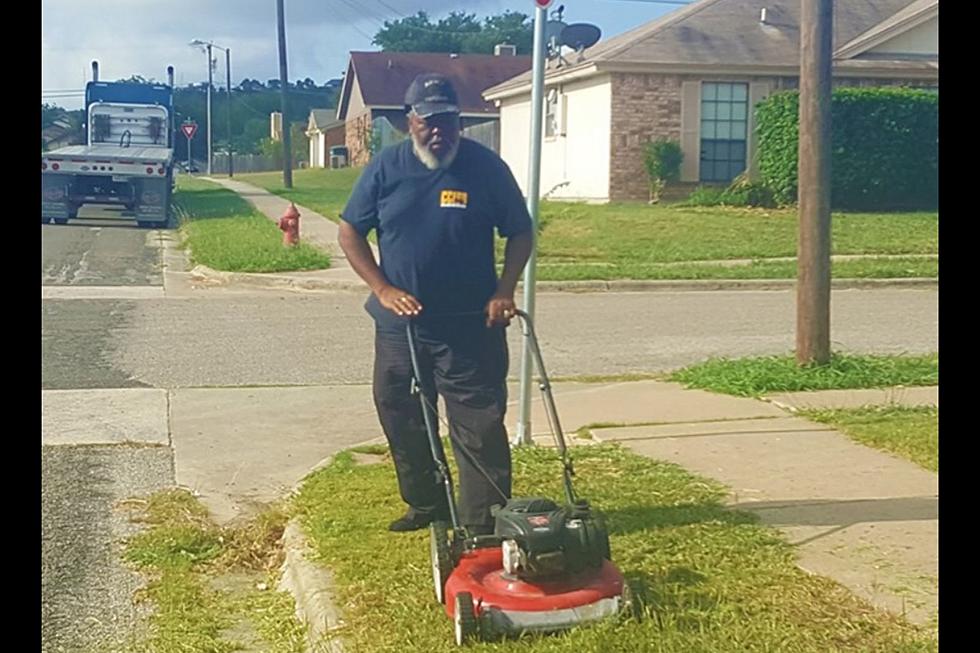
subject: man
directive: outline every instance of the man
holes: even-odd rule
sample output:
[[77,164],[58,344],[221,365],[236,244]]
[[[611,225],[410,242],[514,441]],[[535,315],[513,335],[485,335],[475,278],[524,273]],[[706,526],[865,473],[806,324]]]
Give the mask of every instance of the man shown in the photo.
[[[443,75],[422,74],[411,83],[405,97],[410,139],[381,151],[365,168],[341,216],[338,240],[351,265],[373,292],[364,306],[375,322],[374,402],[394,460],[401,495],[408,507],[406,514],[390,524],[389,531],[408,531],[424,528],[435,519],[447,519],[445,492],[436,476],[418,396],[411,395],[412,368],[406,333],[407,319],[417,323],[416,342],[424,394],[434,409],[438,392],[445,402],[459,474],[459,517],[474,535],[493,532],[490,506],[504,503],[511,493],[511,460],[504,420],[507,399],[506,380],[509,359],[504,329],[515,315],[514,289],[533,246],[532,226],[521,192],[507,166],[493,151],[460,136],[459,102],[453,84]],[[506,241],[504,268],[498,281],[494,258],[494,228]],[[376,229],[381,261],[378,267],[365,237]],[[466,454],[470,453],[489,480]]]

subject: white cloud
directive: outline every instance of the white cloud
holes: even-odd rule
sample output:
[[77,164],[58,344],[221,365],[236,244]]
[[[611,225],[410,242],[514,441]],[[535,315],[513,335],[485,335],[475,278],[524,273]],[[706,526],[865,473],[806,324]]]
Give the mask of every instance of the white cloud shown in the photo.
[[[90,78],[90,63],[94,59],[100,62],[100,77],[111,80],[139,75],[165,82],[167,65],[174,65],[177,84],[195,83],[207,79],[206,57],[187,43],[197,37],[231,49],[232,84],[236,84],[246,77],[266,80],[279,77],[276,10],[275,0],[42,0],[42,91],[81,89]],[[375,50],[370,40],[386,19],[395,20],[423,9],[436,19],[452,11],[465,11],[481,17],[514,10],[533,15],[533,2],[523,0],[285,0],[289,79],[313,78],[318,84],[339,76],[346,67],[349,50]],[[580,16],[571,20],[589,20],[588,11],[600,16],[614,8],[621,14],[663,12],[661,7],[647,3],[604,0],[584,0],[576,4]],[[217,83],[224,84],[224,52],[214,51],[218,61],[215,76]],[[50,98],[54,102],[73,109],[82,103],[69,98]]]

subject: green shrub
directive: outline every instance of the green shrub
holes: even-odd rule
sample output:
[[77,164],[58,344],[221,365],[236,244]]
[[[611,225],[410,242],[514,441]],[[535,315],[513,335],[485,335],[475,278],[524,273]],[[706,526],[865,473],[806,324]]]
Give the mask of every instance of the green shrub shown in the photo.
[[751,181],[745,172],[734,179],[732,183],[723,193],[725,201],[723,203],[735,206],[745,206],[771,208],[776,206],[775,196],[772,190],[763,183]]
[[698,186],[681,205],[688,206],[717,206],[721,205],[771,208],[776,206],[773,191],[762,183],[750,181],[747,174],[743,173],[737,177],[727,188],[716,186]]
[[[831,147],[832,207],[846,209],[932,209],[938,207],[938,94],[923,90],[891,88],[838,88],[833,91],[831,106],[832,143]],[[795,91],[774,94],[756,106],[760,178],[772,190],[777,203],[793,203],[797,200],[799,94]]]
[[680,171],[683,155],[679,142],[664,138],[659,138],[647,143],[644,154],[644,163],[650,182],[650,196],[651,202],[659,201],[660,195],[667,183],[677,181],[680,176]]

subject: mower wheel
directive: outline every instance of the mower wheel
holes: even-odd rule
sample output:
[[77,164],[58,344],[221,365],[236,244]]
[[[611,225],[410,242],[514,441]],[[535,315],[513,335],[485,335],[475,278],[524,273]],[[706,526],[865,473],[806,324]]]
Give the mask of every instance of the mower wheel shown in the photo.
[[619,613],[622,620],[642,621],[644,613],[644,603],[642,594],[634,583],[627,581],[624,585],[623,592],[621,596],[621,600]]
[[479,623],[475,614],[472,596],[469,592],[460,592],[455,595],[454,616],[454,627],[455,639],[457,646],[464,646],[478,639],[480,635]]
[[440,604],[445,604],[445,588],[446,582],[453,568],[452,558],[447,534],[448,526],[446,522],[437,521],[430,524],[430,555],[435,595]]

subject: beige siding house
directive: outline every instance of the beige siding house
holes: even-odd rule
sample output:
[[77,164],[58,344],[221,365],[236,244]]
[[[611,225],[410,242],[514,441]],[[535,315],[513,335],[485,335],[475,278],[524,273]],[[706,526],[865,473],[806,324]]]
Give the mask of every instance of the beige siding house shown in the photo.
[[[545,74],[544,141],[542,151],[541,192],[555,198],[592,201],[643,200],[649,196],[643,161],[645,143],[661,136],[679,141],[684,153],[681,181],[689,183],[726,183],[745,170],[752,171],[756,146],[753,106],[774,92],[799,86],[799,0],[701,0],[585,50],[581,59],[574,53],[559,65],[551,61]],[[834,24],[834,84],[859,86],[902,85],[938,89],[938,0],[836,0]],[[501,134],[500,152],[526,190],[530,120],[530,76],[528,72],[486,90],[483,96],[499,106]]]

